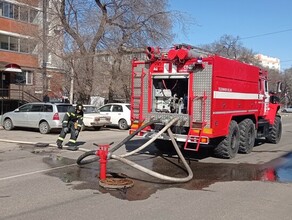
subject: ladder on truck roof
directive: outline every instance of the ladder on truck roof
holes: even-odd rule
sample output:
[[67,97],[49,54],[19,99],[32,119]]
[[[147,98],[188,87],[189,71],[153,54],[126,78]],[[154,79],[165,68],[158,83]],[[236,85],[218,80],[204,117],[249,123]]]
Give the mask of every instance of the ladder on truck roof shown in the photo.
[[132,87],[131,104],[132,108],[131,115],[131,120],[134,121],[134,120],[139,122],[139,128],[142,124],[141,124],[144,120],[142,112],[143,110],[143,98],[144,90],[143,86],[144,78],[146,74],[144,68],[141,68],[141,70],[137,71],[134,70],[134,66],[132,72]]

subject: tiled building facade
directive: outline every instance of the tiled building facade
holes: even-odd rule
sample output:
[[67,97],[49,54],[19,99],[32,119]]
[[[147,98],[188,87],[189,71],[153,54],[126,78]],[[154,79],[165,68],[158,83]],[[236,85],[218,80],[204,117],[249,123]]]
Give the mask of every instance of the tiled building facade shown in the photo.
[[256,57],[264,67],[267,67],[271,69],[275,69],[275,70],[279,71],[281,70],[280,63],[280,59],[272,57],[267,56],[262,54],[257,54]]
[[[44,58],[43,41],[42,35],[43,25],[43,18],[48,16],[43,16],[42,12],[44,7],[49,11],[49,7],[48,0],[0,0],[0,77],[1,75],[0,88],[1,112],[2,113],[16,106],[12,104],[14,99],[20,103],[41,100],[46,93],[53,98],[61,98],[63,92],[62,88],[64,75],[60,62],[56,63],[51,54],[47,54],[48,58]],[[7,68],[12,66],[15,68]]]

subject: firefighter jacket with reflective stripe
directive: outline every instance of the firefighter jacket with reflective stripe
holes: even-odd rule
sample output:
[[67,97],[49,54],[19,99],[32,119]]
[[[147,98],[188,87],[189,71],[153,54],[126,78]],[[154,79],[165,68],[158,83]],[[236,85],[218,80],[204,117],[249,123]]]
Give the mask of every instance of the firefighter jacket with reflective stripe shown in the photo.
[[68,127],[69,122],[70,123],[74,124],[74,128],[80,131],[82,127],[83,123],[83,111],[77,113],[75,109],[70,109],[65,115],[62,122],[62,126],[64,127]]

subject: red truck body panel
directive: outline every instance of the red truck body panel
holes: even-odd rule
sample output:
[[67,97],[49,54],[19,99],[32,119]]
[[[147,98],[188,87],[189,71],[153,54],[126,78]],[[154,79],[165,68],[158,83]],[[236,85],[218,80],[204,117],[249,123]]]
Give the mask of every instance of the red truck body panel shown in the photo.
[[[228,136],[229,126],[232,119],[238,123],[248,118],[253,121],[257,130],[259,127],[259,121],[272,124],[279,108],[279,104],[273,104],[269,102],[269,95],[267,83],[267,72],[258,67],[230,59],[215,55],[207,55],[201,56],[195,51],[189,48],[177,49],[179,48],[173,48],[166,52],[162,52],[159,50],[152,50],[148,49],[148,51],[155,51],[155,54],[149,55],[150,60],[140,61],[135,59],[132,64],[132,81],[131,110],[132,127],[130,131],[132,132],[146,122],[155,119],[161,119],[161,126],[174,117],[178,117],[179,121],[173,130],[177,141],[195,143],[200,142],[208,144],[211,139]],[[140,132],[140,136],[152,131],[159,130],[159,123]]]

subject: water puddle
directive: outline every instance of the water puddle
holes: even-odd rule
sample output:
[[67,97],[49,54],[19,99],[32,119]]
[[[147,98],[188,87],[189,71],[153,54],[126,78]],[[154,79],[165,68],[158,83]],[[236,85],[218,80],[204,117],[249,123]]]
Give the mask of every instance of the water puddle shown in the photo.
[[[148,198],[157,191],[172,188],[179,188],[189,190],[206,190],[212,184],[217,182],[236,181],[269,181],[287,183],[292,182],[292,152],[263,165],[255,164],[238,164],[222,163],[210,163],[206,163],[195,160],[189,160],[190,166],[193,172],[194,176],[192,180],[186,183],[170,183],[153,177],[118,161],[110,160],[107,165],[107,173],[108,177],[128,178],[134,181],[134,187],[115,190],[109,190],[105,189],[99,185],[99,163],[96,162],[79,167],[75,160],[62,157],[48,151],[44,151],[36,153],[45,157],[42,160],[51,167],[63,167],[63,168],[51,170],[45,174],[56,177],[74,189],[79,190],[90,189],[95,190],[94,194],[108,193],[117,198],[130,201],[139,200],[143,200]],[[155,155],[148,155],[143,154],[127,158],[132,161],[149,169],[162,174],[173,177],[186,177],[187,174],[183,165],[177,158],[171,157],[163,157]]]
[[[150,176],[126,165],[122,164],[118,161],[111,160],[108,162],[107,175],[110,177],[117,177],[121,178],[126,177],[134,180],[134,186],[126,189],[111,190],[107,190],[99,186],[99,164],[95,162],[82,167],[74,166],[54,170],[47,173],[48,175],[58,177],[69,186],[77,190],[89,189],[96,190],[96,193],[108,193],[117,198],[131,201],[136,200],[142,200],[146,199],[157,191],[170,188],[180,188],[188,190],[203,190],[212,184],[217,182],[236,181],[265,181],[288,182],[292,182],[292,153],[289,154],[263,165],[247,164],[202,163],[204,162],[191,161],[190,166],[194,174],[193,180],[186,183],[171,183],[160,180]],[[167,158],[159,157],[145,158],[145,154],[128,158],[133,161],[156,172],[173,177],[184,177],[187,175],[182,164],[175,158]],[[45,157],[43,161],[53,167],[63,166],[75,163],[75,160],[59,157],[51,154],[49,157]]]

